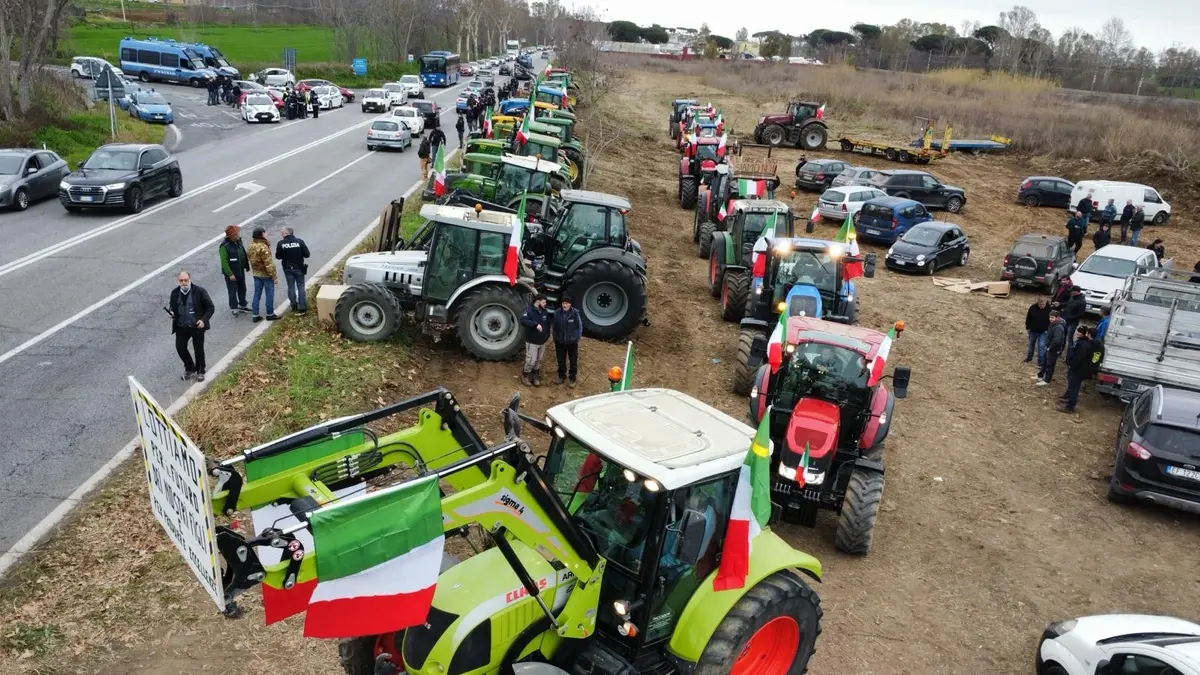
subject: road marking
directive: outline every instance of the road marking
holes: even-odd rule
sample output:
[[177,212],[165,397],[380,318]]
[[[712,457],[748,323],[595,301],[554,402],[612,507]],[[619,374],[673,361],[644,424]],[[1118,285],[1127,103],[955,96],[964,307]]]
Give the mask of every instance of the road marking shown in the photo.
[[248,194],[239,197],[212,211],[212,213],[217,213],[240,202],[253,196],[265,188],[252,181],[240,183],[235,186],[235,191],[244,189],[248,191]]
[[175,124],[168,125],[168,129],[174,133],[176,140],[174,144],[170,146],[173,149],[178,147],[182,142],[183,137],[182,132]]

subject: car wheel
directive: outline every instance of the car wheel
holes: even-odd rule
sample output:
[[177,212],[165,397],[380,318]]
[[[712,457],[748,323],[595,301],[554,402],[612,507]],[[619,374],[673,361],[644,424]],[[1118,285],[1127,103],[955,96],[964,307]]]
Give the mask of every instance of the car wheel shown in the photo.
[[29,197],[27,189],[23,187],[17,189],[13,197],[12,206],[14,210],[23,211],[29,207]]
[[1153,217],[1152,223],[1156,225],[1161,225],[1167,221],[1168,215],[1164,212],[1161,211]]
[[1028,195],[1023,199],[1023,203],[1027,206],[1032,207],[1036,207],[1040,205],[1040,198],[1036,195]]
[[183,186],[181,173],[176,173],[172,176],[168,193],[171,198],[176,198],[182,195],[183,191]]
[[936,272],[937,268],[936,258],[931,259],[926,267],[927,274],[930,276],[934,276]]
[[376,148],[376,146],[368,143],[366,147],[368,151],[374,151]]
[[946,203],[946,210],[952,213],[956,213],[961,210],[963,203],[962,199],[958,197],[950,197]]
[[961,253],[959,262],[959,266],[965,267],[968,264],[970,252],[968,247],[964,247]]
[[127,210],[131,213],[140,213],[143,209],[144,205],[143,194],[141,188],[137,186],[133,186],[127,191],[125,199]]
[[150,77],[148,72],[142,71],[139,75],[139,80],[145,83],[150,83]]

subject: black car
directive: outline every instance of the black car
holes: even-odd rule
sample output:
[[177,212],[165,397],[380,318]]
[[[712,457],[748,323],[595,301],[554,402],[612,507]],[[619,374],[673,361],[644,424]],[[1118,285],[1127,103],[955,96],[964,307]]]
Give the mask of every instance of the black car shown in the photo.
[[1029,234],[1020,237],[1013,245],[1009,253],[1003,258],[1001,279],[1009,281],[1018,286],[1038,287],[1051,291],[1057,286],[1059,279],[1071,275],[1071,265],[1075,262],[1075,253],[1073,247],[1069,246],[1065,237],[1051,235]]
[[1031,207],[1044,206],[1061,207],[1065,208],[1070,205],[1074,183],[1063,178],[1042,176],[1030,176],[1023,181],[1017,191],[1017,201]]
[[929,208],[943,208],[952,213],[958,212],[966,203],[966,191],[960,188],[943,184],[935,177],[927,172],[915,170],[892,170],[884,172],[874,180],[873,185],[893,196],[912,199],[920,202]]
[[109,144],[98,148],[80,165],[79,169],[63,178],[58,191],[59,201],[68,212],[77,212],[84,208],[118,208],[133,213],[140,212],[147,201],[163,195],[178,197],[184,192],[179,162],[160,145],[124,144]]
[[834,179],[847,168],[852,165],[843,161],[831,159],[813,159],[797,165],[795,187],[804,189],[824,191],[830,187]]
[[435,102],[425,99],[416,99],[408,101],[407,105],[417,109],[422,115],[425,121],[425,127],[431,129],[440,126],[440,115],[441,111]]
[[1200,514],[1200,415],[1200,392],[1166,388],[1159,385],[1145,390],[1131,400],[1124,411],[1117,435],[1115,464],[1108,488],[1108,499],[1116,504],[1142,500]]
[[965,266],[968,262],[970,253],[968,238],[958,225],[935,221],[929,221],[914,225],[903,234],[889,249],[885,257],[885,264],[888,269],[933,275],[939,268],[951,265]]

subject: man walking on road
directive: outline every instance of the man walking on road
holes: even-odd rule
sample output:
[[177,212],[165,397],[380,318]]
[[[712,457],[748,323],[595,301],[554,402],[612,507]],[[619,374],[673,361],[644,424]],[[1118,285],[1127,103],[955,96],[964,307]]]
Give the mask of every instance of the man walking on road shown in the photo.
[[299,315],[303,315],[307,312],[306,303],[305,276],[308,269],[306,259],[311,255],[304,241],[296,237],[291,227],[283,227],[281,231],[282,238],[276,247],[275,257],[281,261],[287,287],[288,299]]
[[522,382],[527,385],[540,386],[541,382],[540,378],[542,362],[546,351],[546,344],[550,336],[550,316],[546,309],[547,299],[545,295],[539,293],[534,299],[533,303],[525,309],[521,321],[523,327],[526,345],[524,366],[522,376]]
[[[573,308],[571,297],[564,295],[561,300],[559,310],[555,312],[552,321],[552,334],[555,344],[556,357],[558,366],[556,384],[563,384],[564,380],[569,380],[568,386],[572,388],[576,386],[576,381],[578,370],[578,350],[579,342],[582,336],[582,319],[578,309]],[[570,366],[568,371],[568,358]]]
[[460,149],[464,144],[464,135],[465,127],[463,115],[458,115],[455,127],[456,128]]
[[259,314],[261,297],[265,291],[266,299],[266,320],[273,321],[279,318],[274,312],[274,292],[277,279],[277,273],[274,262],[264,228],[258,227],[252,232],[252,243],[249,249],[249,256],[254,283],[253,297],[251,306],[252,320],[256,323],[262,321],[263,317]]
[[431,153],[431,138],[434,136],[432,131],[430,135],[422,139],[419,145],[417,153],[420,160],[422,180],[427,180]]
[[[204,333],[210,328],[210,324],[215,308],[206,290],[191,283],[190,273],[182,270],[177,277],[178,287],[172,290],[167,309],[172,318],[172,332],[175,336],[176,350],[185,368],[183,380],[195,379],[199,381],[205,381],[206,365],[204,347]],[[187,347],[190,340],[195,354],[194,358]]]
[[225,228],[225,238],[219,246],[219,256],[223,275],[227,289],[229,307],[233,316],[237,317],[240,312],[248,311],[247,300],[247,289],[245,273],[250,270],[250,265],[246,250],[241,239],[241,228],[237,225],[230,225]]

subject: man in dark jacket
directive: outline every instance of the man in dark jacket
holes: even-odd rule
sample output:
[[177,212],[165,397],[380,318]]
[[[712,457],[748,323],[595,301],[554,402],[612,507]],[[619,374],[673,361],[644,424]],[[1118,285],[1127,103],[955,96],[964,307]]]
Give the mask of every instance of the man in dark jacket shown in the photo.
[[1094,207],[1093,201],[1094,193],[1090,191],[1085,197],[1081,199],[1077,205],[1076,210],[1082,214],[1085,219],[1089,220]]
[[1156,238],[1152,243],[1147,246],[1148,249],[1154,252],[1159,264],[1161,265],[1165,256],[1165,248],[1163,240],[1160,238]]
[[1094,374],[1097,360],[1093,358],[1096,354],[1090,336],[1090,329],[1086,326],[1079,326],[1074,336],[1075,341],[1069,351],[1071,355],[1068,365],[1066,390],[1059,398],[1056,409],[1062,412],[1073,412],[1076,407],[1080,390],[1085,379],[1089,379]]
[[1065,323],[1058,311],[1050,311],[1050,323],[1045,335],[1045,355],[1036,378],[1036,386],[1047,386],[1052,379],[1058,359],[1066,345]]
[[237,225],[230,225],[225,228],[225,238],[219,246],[219,255],[223,277],[227,288],[229,305],[232,315],[236,318],[240,312],[248,311],[247,296],[246,274],[250,269],[247,253],[240,236],[241,228]]
[[1081,248],[1084,236],[1086,234],[1087,220],[1085,215],[1078,209],[1069,219],[1066,224],[1066,228],[1068,232],[1068,246],[1072,247],[1077,254]]
[[1145,224],[1145,218],[1143,206],[1137,205],[1134,210],[1134,213],[1131,219],[1129,227],[1131,235],[1129,245],[1137,247],[1140,234]]
[[1194,266],[1193,270],[1193,274],[1189,281],[1192,283],[1200,283],[1200,260]]
[[1093,237],[1093,241],[1096,251],[1111,243],[1111,234],[1109,224],[1102,222]]
[[[198,381],[205,381],[206,365],[204,350],[204,334],[211,326],[211,321],[215,308],[207,291],[203,288],[191,283],[190,273],[182,270],[177,277],[178,285],[170,294],[167,309],[172,318],[172,332],[175,336],[176,350],[185,367],[184,380],[196,379]],[[187,347],[191,340],[195,353],[194,360]]]
[[447,140],[445,134],[440,127],[436,127],[429,133],[430,145],[430,157],[432,158],[436,157],[438,147],[446,144]]
[[422,139],[418,148],[417,154],[420,160],[422,179],[427,180],[432,147],[431,140],[433,136],[433,132],[428,136]]
[[1123,244],[1126,242],[1128,229],[1134,215],[1135,209],[1131,200],[1127,200],[1126,204],[1123,208],[1120,218],[1120,243]]
[[207,106],[219,105],[219,86],[216,77],[208,80],[207,84],[208,98]]
[[1051,300],[1051,308],[1057,310],[1061,311],[1070,297],[1070,291],[1073,285],[1069,277],[1064,277],[1059,280],[1057,287],[1053,290],[1053,294]]
[[[575,387],[578,368],[578,345],[582,335],[582,320],[580,312],[573,307],[572,298],[564,295],[561,300],[559,310],[554,313],[552,324],[552,335],[554,339],[558,369],[556,383],[561,385],[565,380],[569,380],[569,387]],[[568,357],[570,362],[569,373],[567,366]]]
[[[1061,311],[1062,317],[1066,325],[1065,332],[1068,337],[1073,336],[1079,323],[1086,313],[1086,300],[1082,294],[1082,289],[1077,286],[1072,286],[1070,297]],[[1068,345],[1067,352],[1067,359],[1071,359],[1071,349]]]
[[281,261],[287,287],[289,302],[298,314],[303,315],[307,312],[306,301],[305,278],[308,268],[306,260],[310,255],[309,250],[303,240],[296,237],[292,228],[286,226],[281,229],[282,238],[277,244],[275,252],[275,258]]
[[1051,309],[1046,298],[1042,297],[1035,303],[1028,308],[1025,323],[1027,334],[1027,351],[1023,362],[1028,363],[1032,361],[1036,350],[1039,368],[1045,356],[1045,333],[1049,327]]
[[522,377],[522,382],[527,385],[540,386],[541,368],[550,334],[551,321],[550,316],[546,308],[547,300],[546,296],[539,293],[534,299],[533,303],[526,308],[521,319],[521,323],[524,328],[525,345],[526,349]]
[[458,115],[455,127],[457,134],[460,147],[463,147],[464,143],[464,138],[465,124],[463,115]]

